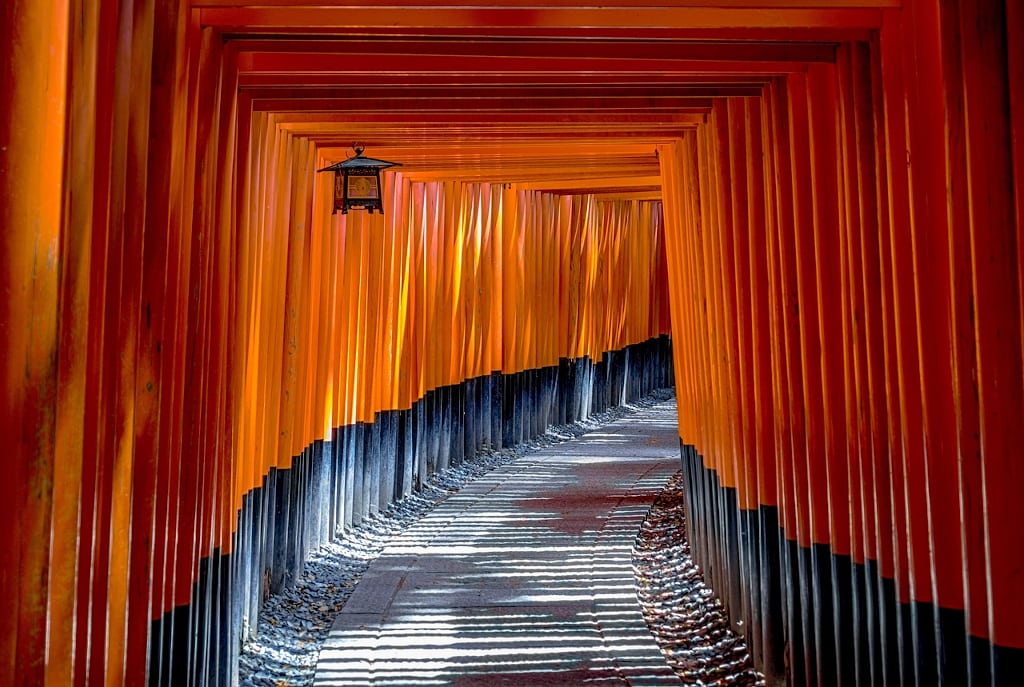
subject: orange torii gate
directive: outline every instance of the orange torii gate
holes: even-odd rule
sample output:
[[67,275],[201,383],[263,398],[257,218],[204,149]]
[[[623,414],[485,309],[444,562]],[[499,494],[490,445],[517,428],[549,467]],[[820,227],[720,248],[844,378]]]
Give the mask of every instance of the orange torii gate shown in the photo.
[[[698,0],[683,2],[495,2],[230,0],[38,1],[0,10],[0,90],[8,101],[0,125],[0,318],[6,476],[0,482],[0,678],[11,684],[120,684],[230,681],[240,638],[257,616],[266,577],[275,589],[301,568],[303,552],[448,464],[664,383],[671,332],[694,551],[767,675],[796,684],[1014,684],[1024,672],[1021,428],[1023,424],[1024,9],[1014,0]],[[340,159],[355,139],[404,167],[387,175],[385,217],[330,216],[329,189],[313,170]],[[289,517],[268,525],[271,492]]]

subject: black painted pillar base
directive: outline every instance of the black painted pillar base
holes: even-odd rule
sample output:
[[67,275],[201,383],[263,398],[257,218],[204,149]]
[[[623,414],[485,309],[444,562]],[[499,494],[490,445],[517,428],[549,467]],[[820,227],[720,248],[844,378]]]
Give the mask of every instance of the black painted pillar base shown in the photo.
[[473,460],[483,448],[505,449],[544,433],[550,425],[576,422],[625,401],[632,401],[673,379],[670,338],[661,337],[602,355],[598,363],[587,358],[561,359],[555,365],[506,375],[496,372],[450,386],[431,390],[408,409],[377,412],[373,422],[358,422],[333,429],[328,439],[315,441],[294,457],[290,466],[270,469],[258,486],[243,497],[229,555],[215,551],[199,562],[199,575],[188,604],[172,609],[152,623],[150,647],[150,685],[209,684],[237,683],[237,658],[243,641],[254,633],[262,605],[271,593],[280,593],[302,575],[308,555],[318,547],[423,486],[435,472]]
[[800,545],[782,528],[777,507],[761,505],[756,512],[738,508],[735,490],[722,485],[694,448],[681,443],[680,460],[686,482],[685,497],[688,541],[694,561],[701,567],[705,581],[716,591],[735,622],[740,616],[753,659],[769,685],[810,686],[835,685],[850,686],[949,685],[983,687],[1019,685],[1024,674],[1024,649],[1003,647],[981,638],[968,636],[964,610],[941,608],[929,603],[900,601],[894,581],[881,575],[876,561],[854,562],[849,555],[835,553],[828,544]]

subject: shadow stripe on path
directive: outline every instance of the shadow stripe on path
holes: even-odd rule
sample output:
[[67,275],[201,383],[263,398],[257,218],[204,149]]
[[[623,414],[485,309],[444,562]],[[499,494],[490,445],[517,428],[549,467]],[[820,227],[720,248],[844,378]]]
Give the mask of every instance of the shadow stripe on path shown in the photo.
[[680,465],[675,400],[642,409],[579,438],[528,454],[474,480],[394,539],[368,569],[337,618],[319,656],[314,684],[322,687],[468,685],[678,685],[682,683],[666,663],[644,621],[635,593],[631,554],[634,538],[653,500]]

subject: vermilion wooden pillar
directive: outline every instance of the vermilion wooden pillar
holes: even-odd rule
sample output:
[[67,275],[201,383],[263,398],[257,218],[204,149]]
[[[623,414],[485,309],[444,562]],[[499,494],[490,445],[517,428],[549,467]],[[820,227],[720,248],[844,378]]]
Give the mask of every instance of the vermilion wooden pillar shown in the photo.
[[[982,485],[986,519],[987,584],[989,600],[988,634],[991,644],[992,678],[995,683],[1005,683],[1024,673],[1024,599],[1017,588],[1024,571],[1024,555],[1015,524],[1024,520],[1024,506],[1018,486],[1024,482],[1024,466],[1018,458],[1020,428],[1024,422],[1024,384],[1011,382],[1024,379],[1021,313],[1022,283],[1020,198],[1013,195],[1021,180],[1014,178],[1014,152],[1019,156],[1020,147],[1013,142],[1022,136],[1020,111],[1011,110],[1011,98],[1020,86],[1010,81],[1010,53],[1008,29],[1019,39],[1019,24],[1010,30],[1008,20],[1020,16],[1013,3],[987,1],[975,3],[960,2],[948,36],[960,31],[963,80],[966,155],[969,246],[974,303],[972,318],[976,349],[974,388],[978,401],[977,433],[980,439]],[[1013,72],[1020,74],[1020,56],[1017,52]],[[978,533],[964,532],[969,543]],[[1006,85],[997,89],[986,86],[991,83]]]
[[[114,684],[227,675],[243,622],[256,621],[265,573],[281,584],[325,527],[277,506],[315,497],[326,443],[368,448],[368,456],[340,450],[332,517],[343,524],[382,504],[433,469],[466,457],[475,430],[451,420],[474,407],[476,383],[505,372],[516,432],[533,431],[546,415],[552,369],[579,360],[580,407],[597,408],[615,395],[615,351],[667,332],[656,293],[669,291],[694,551],[735,616],[749,626],[755,655],[776,676],[788,665],[792,682],[1012,684],[1024,670],[1019,435],[1024,419],[1022,220],[1024,201],[1024,24],[1019,3],[1002,0],[910,0],[839,7],[620,8],[564,7],[540,17],[538,33],[587,39],[532,47],[559,67],[546,86],[570,83],[575,68],[623,69],[619,41],[598,46],[589,32],[646,31],[651,20],[696,60],[659,56],[649,81],[674,90],[673,78],[704,68],[720,87],[684,115],[631,112],[611,135],[661,141],[664,223],[649,202],[558,197],[537,186],[392,176],[387,189],[387,218],[329,218],[327,190],[312,173],[321,142],[350,133],[318,109],[333,104],[314,55],[238,41],[254,21],[258,32],[345,28],[346,10],[329,7],[194,7],[171,0],[145,1],[9,3],[0,16],[0,91],[9,99],[0,128],[0,324],[4,363],[0,434],[10,443],[0,499],[7,516],[0,543],[0,677],[13,684]],[[414,11],[422,31],[440,36],[460,20],[503,36],[522,9],[424,8]],[[453,450],[423,452],[401,467],[381,463],[401,414],[415,410],[439,429],[430,440]],[[581,112],[636,107],[635,100],[576,83]],[[461,124],[544,127],[548,111],[482,121],[475,110],[444,115]],[[505,56],[495,87],[536,76],[537,57]],[[594,114],[571,114],[540,136],[585,135]],[[398,137],[410,115],[352,115]],[[307,86],[321,90],[305,115],[276,113]],[[472,82],[464,58],[433,54],[428,61]],[[510,103],[534,87],[516,83],[502,96]],[[404,7],[382,15],[399,24],[410,14]]]
[[770,676],[784,676],[787,662],[794,674],[802,675],[803,659],[802,638],[795,617],[799,615],[798,592],[794,575],[796,547],[808,544],[810,536],[803,491],[796,489],[797,479],[805,479],[806,472],[796,469],[795,462],[804,431],[804,416],[799,385],[799,304],[797,300],[796,264],[791,233],[787,228],[791,223],[793,199],[790,183],[790,150],[787,101],[784,79],[776,79],[767,85],[763,97],[762,135],[765,147],[767,227],[766,261],[769,281],[770,336],[776,487],[779,501],[778,516],[779,531],[775,537],[777,551],[766,547],[765,555],[778,569],[781,612],[777,616],[777,636],[766,647],[764,670]]
[[[0,679],[10,684],[42,684],[46,678],[46,618],[52,563],[60,564],[61,595],[54,600],[65,618],[73,612],[73,600],[67,596],[67,574],[73,543],[70,532],[63,532],[52,555],[47,545],[54,517],[58,524],[70,525],[75,507],[76,475],[72,472],[60,486],[68,490],[54,500],[55,449],[58,444],[73,452],[76,437],[58,438],[60,265],[64,163],[68,29],[67,2],[38,2],[29,7],[11,5],[0,11],[0,34],[3,38],[0,90],[7,101],[0,122],[0,223],[4,228],[0,242],[0,327],[3,331],[2,414],[2,435],[7,438],[8,473],[0,483],[0,504],[6,525],[0,538],[0,621],[5,629],[0,641]],[[50,675],[62,678],[68,676],[68,662],[56,658]],[[67,403],[82,405],[80,381],[68,396]],[[68,382],[81,376],[81,367],[68,375]]]
[[[1016,521],[1002,495],[1005,485],[1021,483],[1000,457],[1012,454],[995,430],[1019,405],[1020,272],[1013,125],[1019,118],[1009,75],[1020,59],[1001,35],[1014,11],[1002,3],[914,3],[902,12],[888,13],[879,40],[840,47],[836,66],[815,66],[765,89],[767,165],[782,182],[768,185],[766,203],[771,249],[764,258],[770,279],[771,381],[774,396],[782,528],[799,542],[783,562],[784,633],[789,641],[791,681],[816,683],[834,674],[848,683],[937,679],[982,684],[1011,680],[1019,654],[1003,609],[992,593],[1017,566],[1003,525]],[[754,255],[737,226],[758,195],[757,185],[739,191],[736,181],[744,144],[730,104],[725,116],[718,110],[699,136],[700,213],[686,214],[680,193],[667,205],[672,282],[684,286],[694,269],[707,290],[707,313],[675,353],[683,412],[713,414],[693,426],[681,421],[682,441],[697,445],[690,502],[695,551],[709,569],[708,578],[738,609],[746,607],[722,565],[751,570],[727,554],[739,526],[729,521],[730,486],[746,484],[745,474],[761,474],[748,449],[736,452],[735,437],[747,437],[750,405],[729,389],[747,389],[746,318],[760,318],[757,304],[742,305],[750,272],[732,272],[732,284],[706,271],[724,266],[723,254]],[[984,369],[1003,369],[1014,382],[985,388]],[[671,163],[662,162],[665,187],[682,184]],[[705,367],[710,374],[707,386],[685,382]],[[978,509],[991,497],[1002,515]],[[671,292],[685,303],[692,296],[685,286]],[[994,162],[981,174],[977,169],[983,154]],[[990,480],[996,471],[1006,476],[997,489]],[[682,308],[673,308],[673,317],[689,317]],[[724,349],[730,364],[713,358]]]

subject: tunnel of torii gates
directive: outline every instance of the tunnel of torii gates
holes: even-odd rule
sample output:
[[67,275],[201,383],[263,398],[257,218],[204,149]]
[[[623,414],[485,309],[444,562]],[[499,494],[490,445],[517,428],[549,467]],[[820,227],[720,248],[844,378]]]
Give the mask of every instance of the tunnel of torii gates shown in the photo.
[[[298,576],[309,551],[483,447],[507,445],[674,382],[693,552],[769,681],[799,685],[1019,685],[1024,674],[1024,355],[1022,349],[1024,186],[1024,4],[1015,0],[612,0],[587,6],[571,0],[475,2],[244,0],[36,0],[4,3],[0,15],[0,211],[0,345],[2,352],[0,527],[0,683],[12,685],[230,684],[265,597]],[[374,157],[403,163],[385,173],[384,214],[331,213],[331,176],[314,170],[344,159],[356,140]]]

